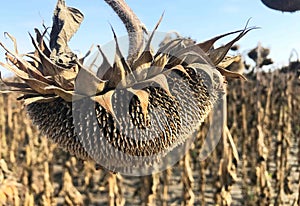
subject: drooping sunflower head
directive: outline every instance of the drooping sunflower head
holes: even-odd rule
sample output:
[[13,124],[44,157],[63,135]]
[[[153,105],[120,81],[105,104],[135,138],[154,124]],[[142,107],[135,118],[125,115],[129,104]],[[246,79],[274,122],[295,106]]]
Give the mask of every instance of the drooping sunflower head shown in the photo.
[[[116,35],[113,30],[116,54],[112,65],[99,45],[98,51],[102,58],[102,62],[96,72],[92,72],[88,66],[83,66],[86,57],[90,52],[82,58],[78,58],[68,46],[68,42],[79,27],[84,15],[79,10],[65,6],[64,0],[58,0],[54,15],[52,28],[48,45],[44,37],[48,34],[46,29],[43,33],[35,28],[36,38],[30,35],[35,51],[25,54],[18,54],[16,41],[13,36],[7,34],[13,41],[16,47],[12,52],[0,42],[1,46],[6,50],[6,57],[9,63],[0,63],[4,67],[15,73],[23,82],[4,82],[9,86],[22,93],[20,100],[24,100],[28,112],[34,123],[53,141],[81,159],[91,159],[111,170],[119,168],[130,168],[154,164],[173,152],[191,139],[191,135],[204,120],[212,109],[214,105],[225,92],[223,75],[235,78],[245,78],[240,74],[228,71],[225,68],[235,61],[236,57],[226,56],[231,46],[253,28],[247,28],[215,37],[201,43],[197,43],[188,38],[179,37],[163,42],[157,50],[152,49],[151,43],[161,19],[147,39],[139,39],[144,33],[140,31],[133,32],[134,28],[139,28],[139,24],[135,25],[125,24],[129,32],[129,52],[127,57],[123,57]],[[215,48],[214,43],[224,37],[238,32],[237,37],[223,46]],[[108,1],[113,8],[116,1]]]

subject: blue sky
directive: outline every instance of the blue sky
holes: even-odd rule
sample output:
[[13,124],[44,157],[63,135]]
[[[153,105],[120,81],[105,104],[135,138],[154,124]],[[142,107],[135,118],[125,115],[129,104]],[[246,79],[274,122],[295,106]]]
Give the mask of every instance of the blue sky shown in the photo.
[[[271,48],[271,52],[270,56],[274,59],[275,65],[286,64],[290,55],[292,48],[300,52],[300,18],[299,13],[284,13],[272,10],[266,7],[258,0],[212,0],[208,1],[200,0],[139,0],[127,0],[127,2],[150,31],[153,28],[161,15],[165,11],[164,18],[158,30],[162,32],[177,31],[182,35],[190,37],[198,41],[202,41],[219,34],[243,28],[250,17],[251,19],[249,26],[256,26],[261,27],[261,29],[250,32],[238,43],[241,45],[241,53],[245,54],[251,49],[261,42],[263,46]],[[3,2],[0,8],[0,41],[12,47],[11,42],[4,37],[3,33],[8,32],[16,37],[20,52],[28,52],[33,50],[29,39],[28,31],[34,34],[34,27],[41,28],[43,22],[48,26],[52,26],[52,14],[56,4],[56,0],[29,0],[25,1],[15,0],[12,0]],[[109,24],[111,23],[119,37],[126,34],[126,30],[119,19],[108,5],[103,0],[67,0],[67,5],[77,8],[83,12],[85,16],[84,21],[80,29],[75,35],[70,43],[70,47],[74,50],[85,53],[93,43],[102,45],[112,40],[112,35]],[[4,61],[4,52],[1,48],[0,53],[0,61]]]

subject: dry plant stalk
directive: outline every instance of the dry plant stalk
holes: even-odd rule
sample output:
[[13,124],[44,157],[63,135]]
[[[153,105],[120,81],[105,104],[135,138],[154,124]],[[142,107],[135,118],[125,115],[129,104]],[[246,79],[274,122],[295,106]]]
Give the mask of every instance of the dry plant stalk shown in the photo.
[[193,191],[194,185],[194,181],[193,174],[190,161],[191,161],[191,158],[189,152],[187,152],[182,161],[183,169],[182,177],[183,187],[183,205],[186,206],[190,206],[194,205],[195,196]]
[[109,206],[124,206],[125,204],[125,200],[122,195],[122,185],[120,185],[122,178],[119,174],[114,174],[116,173],[109,172],[108,175],[108,198]]

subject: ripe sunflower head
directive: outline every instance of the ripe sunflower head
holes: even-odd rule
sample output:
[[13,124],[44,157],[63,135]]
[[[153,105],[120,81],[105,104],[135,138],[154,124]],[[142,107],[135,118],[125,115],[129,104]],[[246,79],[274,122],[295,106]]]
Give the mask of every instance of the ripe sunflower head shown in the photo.
[[[50,139],[71,153],[82,159],[91,159],[111,170],[138,168],[148,165],[155,165],[160,168],[156,163],[169,154],[174,154],[178,146],[188,142],[193,132],[202,123],[216,103],[224,93],[224,76],[244,79],[243,75],[224,69],[234,61],[236,57],[226,56],[231,46],[253,28],[247,28],[215,37],[201,43],[196,43],[190,39],[179,37],[165,42],[155,51],[151,48],[151,43],[161,19],[147,39],[137,37],[146,36],[142,33],[129,33],[130,42],[128,58],[123,56],[115,33],[113,31],[115,42],[115,58],[112,66],[99,45],[97,50],[102,57],[102,63],[95,72],[84,66],[85,57],[79,59],[68,46],[68,42],[79,27],[84,15],[79,10],[65,6],[64,0],[58,0],[54,15],[52,29],[50,35],[50,40],[47,44],[45,38],[47,30],[41,32],[35,28],[36,37],[30,35],[35,51],[23,55],[18,53],[16,40],[10,34],[6,34],[14,43],[14,50],[10,50],[0,42],[6,53],[7,63],[0,63],[4,67],[15,73],[24,82],[5,82],[6,85],[23,94],[18,100],[24,100],[29,116]],[[214,48],[215,42],[224,37],[238,32],[237,37],[222,47]],[[126,29],[131,32],[140,26],[128,24]],[[117,1],[106,1],[113,7]]]

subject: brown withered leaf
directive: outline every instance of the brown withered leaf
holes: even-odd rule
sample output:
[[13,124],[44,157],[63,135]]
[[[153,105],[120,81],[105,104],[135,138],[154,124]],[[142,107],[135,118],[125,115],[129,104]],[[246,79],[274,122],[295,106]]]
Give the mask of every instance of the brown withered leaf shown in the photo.
[[55,64],[52,60],[45,55],[39,47],[37,43],[30,33],[29,34],[30,36],[33,44],[35,48],[38,52],[41,64],[43,65],[43,69],[42,73],[46,76],[52,76],[61,74],[64,70],[65,74],[64,74],[66,79],[75,79],[76,75],[77,75],[78,71],[74,71],[73,69],[65,69],[65,68]]
[[140,83],[143,84],[148,84],[155,83],[159,85],[160,87],[161,88],[166,92],[169,97],[173,98],[173,96],[170,91],[169,86],[167,79],[168,78],[164,75],[166,74],[159,74],[155,76]]
[[[177,51],[174,55],[178,60],[176,61],[183,61],[187,64],[198,63],[203,63],[212,64],[211,61],[200,47],[196,45],[192,45],[185,48],[179,49]],[[171,64],[174,66],[177,66],[173,64]]]
[[178,52],[178,50],[180,50],[184,48],[187,48],[183,46],[184,39],[180,38],[178,39],[176,39],[172,40],[164,45],[165,46],[160,47],[155,56],[156,58],[159,54],[163,53],[168,54],[172,54],[176,52]]
[[51,76],[56,82],[59,85],[64,89],[69,90],[69,89],[74,87],[74,82],[76,77],[78,73],[78,65],[74,65],[71,69],[66,69],[54,63],[41,51],[36,42],[31,35],[30,35],[33,44],[38,53],[39,56],[42,69],[42,72],[44,76]]
[[217,66],[216,68],[223,76],[231,78],[240,79],[247,80],[247,78],[243,75],[237,72],[230,71],[223,68]]
[[108,85],[109,88],[116,88],[119,83],[121,86],[125,86],[130,83],[135,81],[135,77],[132,75],[134,75],[132,72],[120,50],[117,38],[115,33],[112,27],[111,27],[116,45],[116,50],[114,63],[113,67],[106,72],[103,77],[104,79],[108,79],[109,80]]
[[25,83],[19,82],[9,82],[3,79],[2,77],[1,70],[0,72],[0,81],[4,83],[6,86],[11,87],[23,89],[31,88]]
[[25,72],[31,77],[46,83],[49,84],[54,83],[50,80],[45,78],[41,72],[34,66],[27,61],[23,59],[18,56],[11,56],[11,55],[7,53],[6,56],[7,59],[19,69]]
[[66,101],[68,102],[72,102],[72,100],[76,100],[82,98],[84,98],[85,97],[81,95],[76,93],[76,97],[74,91],[67,91],[59,87],[58,87],[51,85],[46,87],[45,86],[45,91],[47,91],[52,94],[54,94],[60,97]]
[[18,54],[17,43],[17,42],[14,36],[13,36],[7,32],[5,32],[4,35],[8,36],[11,40],[13,43],[14,47],[14,51],[17,55]]
[[110,80],[104,78],[104,74],[110,70],[112,70],[113,69],[106,56],[102,50],[99,44],[97,47],[102,56],[103,60],[99,68],[97,69],[96,76],[101,79],[106,80]]
[[44,90],[44,88],[50,85],[46,83],[33,78],[30,78],[27,73],[15,67],[8,64],[3,64],[5,63],[0,62],[0,65],[5,68],[9,69],[11,71],[20,78],[24,81],[35,91],[41,94],[52,94]]
[[171,72],[175,70],[182,72],[186,76],[190,79],[191,79],[190,75],[188,74],[185,68],[181,65],[177,65],[173,67],[172,68],[167,70],[163,72],[163,74],[167,75]]
[[28,105],[35,102],[35,103],[38,102],[49,102],[53,101],[58,98],[58,96],[50,97],[46,97],[39,96],[35,97],[25,98],[24,103],[24,105]]
[[147,74],[147,78],[149,78],[155,76],[157,74],[161,73],[164,69],[168,61],[168,55],[163,53],[162,53],[156,57],[152,63],[149,69]]
[[131,68],[128,64],[123,55],[120,48],[116,34],[113,28],[114,27],[111,27],[113,34],[116,46],[115,63],[117,65],[121,68],[120,69],[124,70],[124,71],[127,77],[128,74],[129,75],[133,75]]
[[241,60],[241,56],[239,55],[235,56],[231,56],[227,55],[217,66],[221,68],[226,68],[232,64],[234,62],[242,61]]
[[75,89],[76,93],[89,96],[94,95],[100,92],[102,92],[106,85],[107,81],[104,81],[99,78],[93,73],[91,71],[87,70],[81,65],[80,64],[81,69],[76,78],[75,85]]
[[102,95],[93,96],[90,98],[94,101],[99,103],[107,112],[113,116],[116,121],[116,116],[113,109],[112,101],[112,97],[114,93],[114,90],[112,90],[107,92]]
[[52,29],[50,35],[50,49],[52,50],[52,54],[50,55],[56,55],[62,53],[66,53],[70,52],[70,49],[69,49],[67,44],[78,29],[80,25],[83,20],[84,16],[78,9],[67,7],[64,0],[58,0],[54,13]]
[[208,40],[197,44],[197,46],[201,48],[204,52],[208,52],[209,50],[213,48],[214,43],[220,39],[229,35],[233,34],[244,31],[242,30],[238,30],[236,31],[230,32],[220,35]]
[[127,88],[127,90],[134,94],[135,95],[136,95],[140,102],[140,104],[144,118],[145,123],[147,118],[148,113],[149,97],[150,94],[147,92],[143,90],[139,89]]
[[228,43],[227,44],[216,49],[212,49],[208,51],[208,55],[211,60],[212,61],[214,65],[218,65],[225,57],[228,52],[233,45],[234,44],[245,35],[245,34],[254,29],[256,29],[256,27],[252,27],[250,28],[246,28],[243,30],[241,32],[238,36]]
[[147,42],[143,52],[141,54],[137,59],[133,62],[132,69],[137,74],[136,77],[138,80],[138,81],[146,78],[147,73],[143,71],[146,69],[150,67],[151,63],[153,60],[153,52],[151,48],[151,43],[155,33],[159,26],[163,18],[164,12],[155,26]]
[[84,56],[79,59],[80,64],[83,64],[85,60],[91,53],[94,47],[94,45],[91,45],[91,46]]
[[50,57],[51,52],[49,48],[47,46],[43,39],[43,38],[47,31],[47,29],[45,29],[45,30],[42,35],[39,30],[36,28],[35,27],[36,38],[36,42],[37,40],[40,50],[48,57]]

